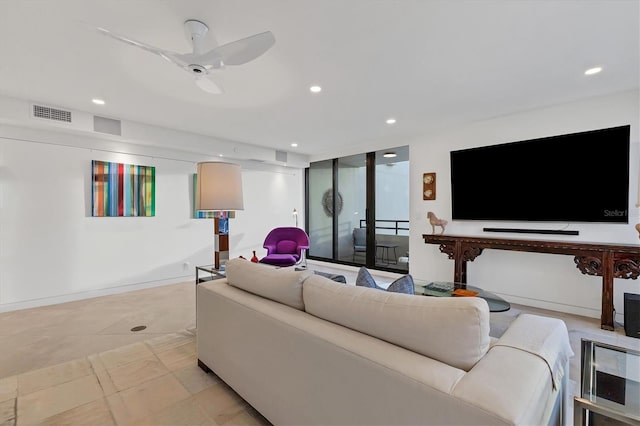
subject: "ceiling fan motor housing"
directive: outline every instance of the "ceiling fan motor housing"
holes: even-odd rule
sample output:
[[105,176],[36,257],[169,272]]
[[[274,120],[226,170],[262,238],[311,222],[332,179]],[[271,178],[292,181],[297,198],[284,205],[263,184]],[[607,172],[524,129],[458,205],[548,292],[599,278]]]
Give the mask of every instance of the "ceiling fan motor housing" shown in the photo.
[[191,19],[184,22],[186,30],[190,36],[191,40],[198,40],[205,36],[208,31],[208,26],[204,23],[197,20]]

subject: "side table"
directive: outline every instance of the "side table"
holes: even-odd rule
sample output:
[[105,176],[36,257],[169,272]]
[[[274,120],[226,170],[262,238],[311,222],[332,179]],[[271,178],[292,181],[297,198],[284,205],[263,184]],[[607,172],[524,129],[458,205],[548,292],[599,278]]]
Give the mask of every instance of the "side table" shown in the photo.
[[[195,283],[196,287],[199,283],[220,279],[226,277],[226,271],[223,267],[217,270],[214,265],[206,265],[204,266],[196,266],[195,270],[196,274],[196,278]],[[197,287],[195,296],[196,298],[196,304],[195,308],[196,318],[195,323],[197,331]],[[201,273],[209,274],[201,277]]]
[[[226,277],[226,271],[224,268],[224,266],[217,270],[214,265],[206,265],[204,266],[196,266],[196,285],[203,282],[214,280]],[[207,276],[201,276],[201,273],[210,274]]]
[[[376,243],[376,256],[377,258],[378,248],[382,249],[381,253],[380,262],[388,264],[394,263],[392,264],[397,264],[397,259],[396,248],[399,246],[395,244],[380,243]],[[393,261],[392,263],[389,251],[392,248],[394,253],[393,257]],[[385,261],[386,258],[386,263]]]
[[633,350],[593,341],[583,338],[581,342],[581,394],[574,398],[574,426],[621,424],[640,425],[640,351]]

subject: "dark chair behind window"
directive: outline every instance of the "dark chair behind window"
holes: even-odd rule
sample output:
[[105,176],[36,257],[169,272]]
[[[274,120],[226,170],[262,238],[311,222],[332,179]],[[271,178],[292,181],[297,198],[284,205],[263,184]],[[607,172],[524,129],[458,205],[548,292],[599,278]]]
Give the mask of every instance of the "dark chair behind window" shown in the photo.
[[353,261],[355,261],[355,257],[357,253],[361,253],[366,254],[366,228],[353,228]]

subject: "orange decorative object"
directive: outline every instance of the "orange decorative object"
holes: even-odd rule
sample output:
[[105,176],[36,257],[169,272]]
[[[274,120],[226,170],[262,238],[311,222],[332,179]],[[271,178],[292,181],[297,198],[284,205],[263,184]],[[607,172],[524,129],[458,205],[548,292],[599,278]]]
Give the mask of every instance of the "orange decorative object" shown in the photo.
[[251,262],[255,263],[259,263],[259,260],[257,256],[256,257],[256,252],[254,249],[253,254],[253,255],[251,259]]
[[452,292],[452,295],[456,296],[465,297],[470,297],[477,296],[478,292],[470,290],[462,289],[457,289]]

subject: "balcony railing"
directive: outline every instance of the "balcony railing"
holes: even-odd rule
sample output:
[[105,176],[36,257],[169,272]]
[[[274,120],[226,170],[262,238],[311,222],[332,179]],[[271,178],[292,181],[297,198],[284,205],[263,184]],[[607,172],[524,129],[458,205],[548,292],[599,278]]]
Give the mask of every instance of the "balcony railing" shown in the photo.
[[[376,230],[381,229],[387,230],[391,230],[395,232],[395,235],[399,235],[398,231],[409,231],[409,226],[410,220],[389,220],[375,219],[375,226]],[[360,228],[366,228],[366,220],[360,218]],[[406,223],[406,227],[400,225],[405,225]],[[390,225],[393,224],[393,226]]]

